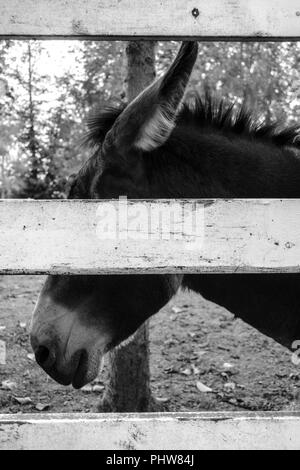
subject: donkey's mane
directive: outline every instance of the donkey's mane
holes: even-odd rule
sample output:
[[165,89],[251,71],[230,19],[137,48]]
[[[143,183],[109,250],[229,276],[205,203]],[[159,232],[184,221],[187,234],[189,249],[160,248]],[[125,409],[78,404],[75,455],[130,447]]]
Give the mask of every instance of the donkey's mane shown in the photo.
[[115,122],[118,117],[126,107],[128,105],[125,103],[121,103],[117,105],[106,105],[100,108],[100,110],[95,113],[95,112],[88,118],[87,122],[87,126],[88,130],[84,138],[84,144],[91,147],[98,147],[103,141],[107,133],[111,128]]
[[[225,134],[233,134],[245,137],[263,140],[274,144],[280,147],[285,146],[291,146],[300,148],[300,125],[291,126],[283,125],[277,122],[271,123],[267,123],[263,117],[254,117],[251,111],[246,107],[245,103],[240,104],[227,102],[223,99],[218,99],[207,93],[204,98],[196,94],[183,104],[177,118],[177,125],[205,127],[221,131]],[[118,117],[127,106],[123,104],[107,106],[88,119],[88,131],[85,137],[85,144],[92,147],[98,147],[103,141],[107,133],[111,128]]]
[[194,96],[193,98],[183,105],[183,108],[179,116],[179,123],[195,125],[201,127],[210,127],[216,129],[221,130],[225,133],[229,133],[237,135],[242,135],[246,137],[267,140],[278,146],[291,146],[300,147],[300,125],[291,126],[283,125],[277,122],[271,123],[267,123],[265,117],[255,117],[247,107],[244,101],[242,104],[228,102],[223,99],[216,98],[209,94],[206,94],[204,99],[198,95]]

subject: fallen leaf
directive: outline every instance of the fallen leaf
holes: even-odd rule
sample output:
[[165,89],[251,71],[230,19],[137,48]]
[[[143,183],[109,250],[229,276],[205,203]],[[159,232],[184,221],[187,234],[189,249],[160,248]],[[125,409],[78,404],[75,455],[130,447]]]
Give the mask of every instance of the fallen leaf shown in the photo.
[[192,332],[188,332],[188,335],[192,338],[194,338],[197,334],[198,333]]
[[203,384],[202,382],[198,381],[197,380],[196,386],[199,391],[203,393],[211,393],[212,391],[213,390],[209,387]]
[[179,307],[174,306],[171,310],[176,314],[180,313],[184,311],[184,309]]
[[21,405],[25,405],[32,404],[32,401],[30,397],[13,397],[15,401]]
[[169,401],[171,399],[168,397],[156,397],[155,400],[156,401],[160,403],[165,403]]
[[105,386],[103,385],[95,385],[92,387],[92,391],[95,393],[100,393],[104,390]]
[[94,390],[93,389],[92,385],[88,384],[89,385],[86,385],[80,389],[82,392],[86,393],[90,393]]
[[234,366],[233,364],[225,362],[223,365],[223,368],[226,370],[232,369]]
[[44,411],[49,409],[51,405],[49,404],[37,403],[35,407],[36,410],[40,411]]
[[181,374],[188,376],[192,374],[192,371],[188,368],[185,369],[180,371]]
[[1,383],[1,389],[4,390],[10,390],[10,391],[17,387],[17,384],[15,382],[8,380],[6,380]]
[[26,329],[26,325],[27,327],[26,322],[19,322],[19,326],[23,329]]

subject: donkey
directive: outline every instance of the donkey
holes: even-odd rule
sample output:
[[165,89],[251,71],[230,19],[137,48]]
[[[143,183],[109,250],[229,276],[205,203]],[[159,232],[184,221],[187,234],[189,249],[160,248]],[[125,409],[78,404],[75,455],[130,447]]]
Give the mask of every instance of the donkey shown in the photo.
[[[163,198],[300,198],[300,162],[297,127],[281,129],[254,119],[243,105],[238,109],[207,96],[203,99],[197,96],[187,103],[183,102],[185,90],[197,56],[197,42],[183,42],[175,60],[165,75],[147,88],[130,104],[121,108],[107,108],[91,120],[88,138],[95,151],[72,181],[68,198],[87,198],[108,199],[126,196],[132,199]],[[225,274],[167,275],[48,276],[38,300],[33,316],[31,332],[31,342],[37,361],[46,372],[59,383],[79,388],[96,377],[102,355],[131,335],[151,316],[167,303],[180,287],[187,288],[224,307],[241,319],[290,349],[294,340],[300,338],[300,279],[298,274]]]

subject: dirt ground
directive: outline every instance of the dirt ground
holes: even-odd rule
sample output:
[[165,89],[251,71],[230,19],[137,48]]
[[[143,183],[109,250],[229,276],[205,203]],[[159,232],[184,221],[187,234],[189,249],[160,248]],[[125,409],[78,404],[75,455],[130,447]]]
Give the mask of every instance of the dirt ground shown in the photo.
[[[167,411],[234,410],[298,410],[300,401],[300,366],[293,365],[290,352],[235,318],[225,310],[211,303],[204,301],[199,295],[183,292],[178,295],[151,320],[151,383],[153,394]],[[37,366],[33,358],[28,338],[28,332],[31,313],[43,280],[41,276],[1,276],[0,281],[0,340],[5,341],[7,350],[6,365],[0,365],[0,413],[33,412],[95,412],[104,387],[100,376],[92,387],[78,391],[58,385]]]

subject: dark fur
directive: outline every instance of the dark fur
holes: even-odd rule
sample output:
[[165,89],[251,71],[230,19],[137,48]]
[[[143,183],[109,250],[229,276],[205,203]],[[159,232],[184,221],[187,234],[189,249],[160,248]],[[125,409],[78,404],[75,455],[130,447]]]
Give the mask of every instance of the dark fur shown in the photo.
[[[281,127],[274,125],[267,125],[261,120],[255,120],[243,106],[235,107],[207,96],[203,101],[198,97],[184,106],[177,120],[177,125],[169,139],[163,146],[154,151],[138,156],[143,162],[143,175],[148,184],[144,183],[130,191],[130,186],[126,185],[126,174],[116,174],[116,180],[122,188],[114,196],[171,198],[176,197],[216,198],[229,197],[277,198],[300,197],[299,127]],[[285,345],[290,346],[293,339],[300,337],[300,315],[298,310],[300,303],[299,275],[255,274],[251,275],[185,275],[183,281],[183,285],[199,292],[207,298],[226,307],[235,314]],[[111,109],[93,120],[88,139],[97,149],[95,154],[80,172],[70,196],[74,198],[80,184],[91,193],[77,192],[77,197],[109,197],[109,193],[103,193],[103,169],[95,171],[95,162],[101,160],[101,145],[107,131],[122,111],[118,108]],[[120,185],[125,177],[125,186]],[[110,184],[110,194],[114,186]],[[115,177],[111,174],[111,182]]]

